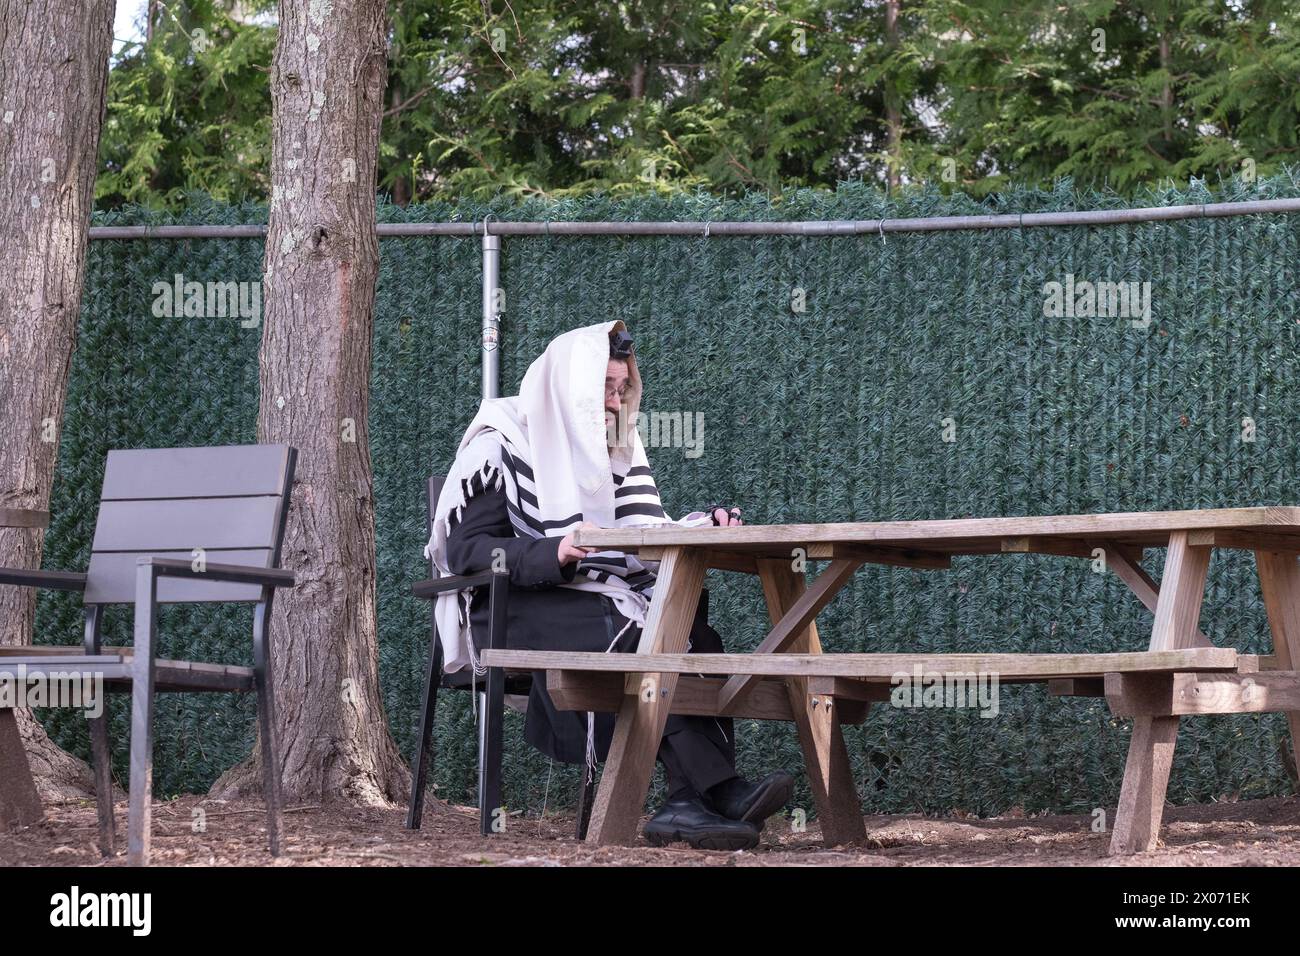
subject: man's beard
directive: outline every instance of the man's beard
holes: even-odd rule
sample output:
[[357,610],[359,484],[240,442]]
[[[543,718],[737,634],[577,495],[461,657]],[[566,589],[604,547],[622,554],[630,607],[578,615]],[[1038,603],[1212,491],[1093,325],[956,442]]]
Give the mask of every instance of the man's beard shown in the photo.
[[606,412],[606,424],[607,446],[613,449],[630,447],[634,444],[632,433],[638,430],[639,419],[630,411],[627,405],[622,405],[617,413]]

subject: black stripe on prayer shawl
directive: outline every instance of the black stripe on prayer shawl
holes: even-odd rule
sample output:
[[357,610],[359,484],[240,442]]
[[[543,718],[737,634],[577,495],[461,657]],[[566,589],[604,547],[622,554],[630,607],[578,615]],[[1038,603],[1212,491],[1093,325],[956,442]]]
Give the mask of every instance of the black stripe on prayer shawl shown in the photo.
[[649,571],[641,571],[628,576],[622,576],[615,569],[604,570],[605,566],[589,566],[588,559],[578,561],[578,573],[584,574],[590,579],[605,583],[613,579],[621,580],[633,591],[642,592],[652,587],[656,581],[654,577]]
[[502,446],[502,455],[503,461],[514,471],[526,477],[535,484],[535,478],[534,473],[529,465],[522,460],[513,456],[503,441]]
[[539,536],[543,536],[547,530],[565,527],[583,522],[583,515],[578,513],[564,519],[542,521],[522,511],[512,502],[507,497],[507,507],[510,513],[523,521],[531,528],[539,532]]
[[[517,528],[520,522],[531,531],[530,536],[537,537],[545,536],[546,531],[579,523],[584,519],[580,512],[563,519],[542,520],[536,514],[539,504],[537,498],[517,481],[520,474],[526,474],[531,481],[533,472],[521,459],[510,454],[503,442],[502,447],[502,461],[511,481],[515,494],[520,504],[518,505],[507,496],[507,507]],[[533,513],[524,510],[530,508]]]
[[538,521],[522,511],[510,497],[509,491],[507,489],[506,504],[509,518],[516,531],[516,534],[522,537],[536,538],[545,537],[545,532]]
[[615,484],[621,484],[626,477],[630,477],[643,476],[652,477],[651,469],[647,466],[632,466],[626,474],[621,475],[615,472],[613,476]]
[[660,505],[648,503],[629,503],[616,506],[615,513],[615,521],[631,515],[645,515],[657,517],[668,517]]
[[538,500],[534,494],[530,492],[521,485],[516,484],[517,492],[520,500],[532,506],[535,511],[539,509],[539,504]]
[[[537,511],[537,496],[524,487],[520,480],[520,473],[516,470],[520,463],[515,459],[509,457],[502,448],[502,454],[500,458],[512,485],[515,490],[515,496],[528,505],[532,505],[534,511]],[[533,480],[529,479],[529,485]]]
[[[533,468],[502,437],[501,459],[508,512],[516,534],[523,537],[540,538],[549,530],[568,529],[582,522],[586,516],[579,514],[557,520],[542,521]],[[646,465],[633,466],[623,475],[616,471],[623,463],[614,462],[611,475],[615,488],[615,497],[624,501],[615,508],[615,523],[634,515],[666,518],[650,467]],[[639,567],[633,572],[626,556],[593,556],[579,559],[575,570],[591,581],[621,585],[642,594],[654,587],[656,576],[649,568]],[[624,485],[627,478],[641,479]]]
[[512,501],[507,493],[506,505],[511,522],[519,536],[526,537],[539,538],[544,536],[543,531],[539,528],[532,527],[533,519],[522,512],[516,504]]
[[616,488],[615,493],[615,497],[623,497],[637,495],[657,496],[657,490],[654,485],[641,485],[624,485]]

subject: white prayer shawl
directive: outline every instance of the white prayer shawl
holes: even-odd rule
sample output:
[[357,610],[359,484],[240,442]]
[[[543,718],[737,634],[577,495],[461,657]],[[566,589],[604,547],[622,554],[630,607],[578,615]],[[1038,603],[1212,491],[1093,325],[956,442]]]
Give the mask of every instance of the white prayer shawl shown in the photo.
[[[436,506],[431,537],[424,551],[442,577],[452,573],[447,564],[447,537],[470,497],[486,490],[504,487],[512,526],[520,537],[563,537],[586,520],[606,529],[677,523],[686,526],[711,525],[710,516],[696,511],[675,523],[664,513],[638,431],[629,425],[625,440],[612,450],[608,447],[604,406],[604,388],[611,331],[625,327],[617,320],[572,330],[557,337],[526,372],[518,396],[484,400],[462,439]],[[644,625],[658,562],[641,563],[634,554],[609,551],[590,554],[579,562],[574,581],[559,586],[600,593],[612,599],[620,613],[639,626]],[[485,673],[470,637],[469,590],[440,594],[435,613],[447,674],[472,665],[475,674]],[[628,388],[623,400],[627,422],[636,423],[643,388],[634,356],[629,358]]]

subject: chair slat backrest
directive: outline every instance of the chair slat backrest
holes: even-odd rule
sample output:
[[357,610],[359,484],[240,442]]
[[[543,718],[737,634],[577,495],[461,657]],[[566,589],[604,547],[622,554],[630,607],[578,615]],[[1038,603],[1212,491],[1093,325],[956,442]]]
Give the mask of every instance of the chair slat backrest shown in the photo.
[[[142,555],[192,560],[201,548],[205,562],[278,568],[297,451],[284,444],[187,448],[115,450],[108,453],[97,526],[87,575],[86,604],[134,603],[137,560]],[[207,580],[164,577],[157,582],[159,603],[257,601],[263,596],[261,586]]]

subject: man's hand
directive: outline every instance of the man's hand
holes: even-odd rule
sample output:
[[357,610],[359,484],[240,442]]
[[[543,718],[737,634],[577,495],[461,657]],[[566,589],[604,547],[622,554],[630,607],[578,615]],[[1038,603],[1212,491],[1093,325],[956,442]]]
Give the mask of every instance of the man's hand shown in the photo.
[[[578,547],[573,544],[573,532],[562,538],[558,547],[558,555],[559,563],[562,567],[580,560],[590,553],[597,551],[596,547]],[[599,525],[589,522],[584,522],[577,526],[581,529],[599,529]]]
[[732,526],[744,524],[739,515],[741,510],[739,507],[727,508],[720,506],[713,510],[711,517],[715,524],[719,526]]

